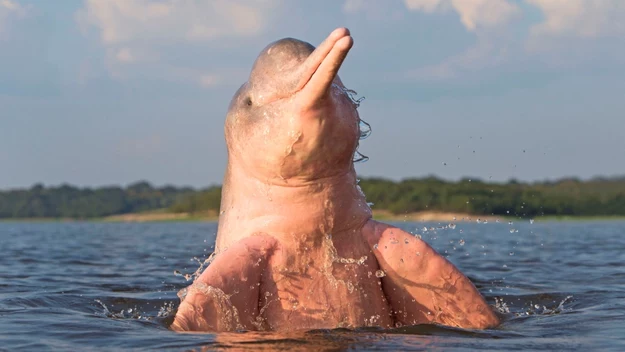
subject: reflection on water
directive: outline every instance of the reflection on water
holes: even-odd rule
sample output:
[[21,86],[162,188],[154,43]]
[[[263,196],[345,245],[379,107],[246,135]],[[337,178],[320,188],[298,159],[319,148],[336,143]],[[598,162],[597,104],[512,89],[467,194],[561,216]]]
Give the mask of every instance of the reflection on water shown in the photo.
[[440,350],[509,349],[554,350],[581,348],[599,350],[623,350],[625,346],[625,265],[625,222],[547,223],[516,221],[512,224],[502,223],[399,223],[404,229],[422,237],[462,269],[505,320],[501,327],[483,332],[426,325],[406,327],[383,331],[375,328],[303,331],[287,333],[253,332],[209,334],[175,333],[168,329],[179,301],[176,293],[188,284],[184,277],[173,275],[174,270],[193,276],[209,256],[217,225],[209,223],[127,224],[71,223],[42,223],[38,224],[0,223],[0,311],[0,335],[4,348],[69,350],[98,349],[221,350],[235,347],[239,350],[335,350],[352,349],[375,350]]

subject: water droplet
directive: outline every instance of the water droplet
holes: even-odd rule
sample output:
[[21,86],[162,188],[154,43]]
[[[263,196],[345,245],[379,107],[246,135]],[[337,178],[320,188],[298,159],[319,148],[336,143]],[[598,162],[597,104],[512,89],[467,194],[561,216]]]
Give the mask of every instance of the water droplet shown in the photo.
[[360,119],[359,118],[360,139],[363,140],[367,138],[371,135],[371,128],[370,124]]
[[534,223],[534,219],[530,219],[530,224],[533,224]]
[[378,244],[377,243],[373,245],[373,249],[378,249]]
[[465,244],[465,243],[464,239],[460,239],[458,243],[459,243],[460,246],[464,246]]
[[366,156],[362,154],[358,151],[355,151],[353,159],[353,163],[363,163],[369,160],[369,157]]
[[379,278],[385,277],[386,275],[386,273],[382,270],[378,270],[375,272],[375,276]]
[[354,286],[351,281],[348,281],[347,284],[347,288],[350,293],[353,293],[354,289]]

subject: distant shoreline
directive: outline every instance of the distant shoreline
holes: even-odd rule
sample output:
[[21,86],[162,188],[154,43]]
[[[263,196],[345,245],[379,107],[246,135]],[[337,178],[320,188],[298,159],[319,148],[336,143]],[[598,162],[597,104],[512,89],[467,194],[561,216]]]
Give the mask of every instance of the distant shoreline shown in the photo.
[[[115,215],[102,218],[77,219],[71,218],[6,218],[0,219],[0,223],[7,223],[14,222],[25,223],[30,222],[35,223],[58,222],[95,222],[118,223],[146,223],[169,222],[218,222],[218,214],[214,211],[199,213],[177,213],[158,211],[159,212],[136,213]],[[389,211],[383,210],[373,210],[373,216],[374,220],[389,221],[434,222],[460,223],[473,222],[495,222],[513,219],[520,220],[516,217],[508,217],[488,215],[480,215],[464,213],[426,211],[420,212],[400,214],[394,214]],[[558,221],[612,221],[625,220],[625,216],[540,216],[533,219],[537,222]]]

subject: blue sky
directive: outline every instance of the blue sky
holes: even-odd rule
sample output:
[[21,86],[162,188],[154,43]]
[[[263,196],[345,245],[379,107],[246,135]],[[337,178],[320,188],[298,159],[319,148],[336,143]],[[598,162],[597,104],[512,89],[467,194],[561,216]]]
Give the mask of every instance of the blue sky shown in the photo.
[[371,160],[356,167],[361,175],[398,179],[432,174],[452,180],[465,176],[504,181],[513,178],[530,181],[573,176],[581,178],[625,173],[625,0],[332,0],[308,1],[266,0],[159,0],[28,1],[0,0],[0,189],[29,186],[37,182],[54,185],[64,183],[92,186],[129,183],[143,178],[158,185],[166,184],[202,186],[221,182],[226,161],[223,122],[230,97],[245,79],[258,52],[270,42],[283,37],[295,37],[317,45],[334,27],[347,26],[356,42],[340,73],[345,84],[367,98],[360,107],[361,117],[372,125],[373,133],[359,148]]

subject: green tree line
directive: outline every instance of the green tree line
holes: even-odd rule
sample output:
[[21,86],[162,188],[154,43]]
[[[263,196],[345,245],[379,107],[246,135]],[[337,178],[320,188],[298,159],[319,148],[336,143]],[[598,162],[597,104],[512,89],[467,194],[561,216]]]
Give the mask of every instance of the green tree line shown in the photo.
[[0,218],[94,218],[120,214],[135,213],[170,207],[196,191],[191,188],[179,188],[171,186],[156,188],[146,182],[138,182],[123,188],[119,187],[81,188],[68,185],[63,185],[56,187],[45,187],[39,184],[27,189],[0,191]]
[[[459,212],[480,215],[494,215],[532,217],[544,215],[563,216],[607,216],[616,215],[625,216],[625,178],[600,178],[584,181],[572,178],[544,182],[524,183],[513,180],[506,183],[496,183],[466,178],[456,182],[447,181],[434,177],[405,179],[400,181],[377,178],[362,179],[359,183],[369,202],[374,203],[373,208],[399,214],[423,211]],[[29,189],[13,190],[0,192],[0,218],[91,218],[164,209],[173,212],[195,213],[209,211],[219,211],[221,192],[221,187],[215,186],[200,190],[170,186],[157,188],[146,182],[139,182],[126,187],[79,188],[67,185],[47,188],[41,185],[36,185]]]
[[[380,178],[372,178],[362,179],[359,184],[366,196],[368,202],[373,203],[373,209],[386,210],[396,214],[424,211],[457,212],[479,215],[493,215],[531,217],[544,215],[559,216],[600,216],[625,215],[625,178],[597,178],[587,181],[570,178],[551,182],[523,183],[513,180],[506,183],[488,183],[478,179],[465,178],[457,182],[446,181],[435,177],[405,179],[399,182]],[[171,210],[181,212],[198,212],[208,210],[219,211],[220,194],[221,190],[218,186],[213,188],[188,196],[173,206]]]

